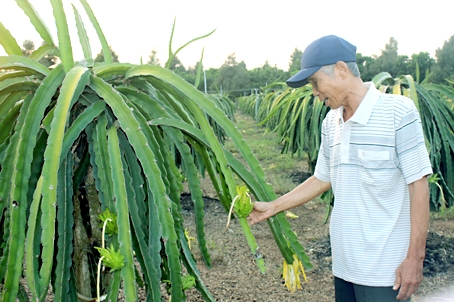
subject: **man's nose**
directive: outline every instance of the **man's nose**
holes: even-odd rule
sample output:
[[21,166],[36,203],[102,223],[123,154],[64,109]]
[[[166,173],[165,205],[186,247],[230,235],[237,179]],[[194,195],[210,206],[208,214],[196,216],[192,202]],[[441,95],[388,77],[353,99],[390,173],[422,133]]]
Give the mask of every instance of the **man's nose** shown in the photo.
[[312,94],[316,97],[320,94],[314,86],[312,86]]

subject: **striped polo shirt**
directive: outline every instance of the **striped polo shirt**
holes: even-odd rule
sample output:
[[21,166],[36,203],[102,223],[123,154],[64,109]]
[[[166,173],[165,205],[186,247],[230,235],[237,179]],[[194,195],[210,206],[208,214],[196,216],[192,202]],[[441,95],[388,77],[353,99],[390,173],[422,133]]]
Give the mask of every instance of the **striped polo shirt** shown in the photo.
[[322,140],[314,176],[320,180],[331,183],[335,198],[330,224],[333,272],[334,276],[358,284],[369,286],[390,286],[394,284],[396,270],[406,256],[410,237],[410,201],[408,184],[432,173],[431,165],[425,145],[419,114],[411,99],[401,96],[382,93],[377,90],[372,83],[366,83],[370,89],[349,121],[343,122],[343,107],[330,111],[322,123]]

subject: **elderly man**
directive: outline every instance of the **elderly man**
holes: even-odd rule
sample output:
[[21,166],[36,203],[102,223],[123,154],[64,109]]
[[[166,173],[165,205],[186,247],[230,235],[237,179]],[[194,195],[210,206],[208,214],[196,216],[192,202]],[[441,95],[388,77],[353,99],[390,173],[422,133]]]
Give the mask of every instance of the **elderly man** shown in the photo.
[[300,71],[286,82],[290,87],[295,88],[311,83],[314,95],[331,108],[323,122],[321,135],[322,139],[314,175],[290,192],[271,202],[255,202],[254,210],[248,217],[250,225],[264,220],[278,213],[304,204],[332,187],[334,195],[334,203],[330,224],[330,232],[336,301],[349,301],[368,302],[409,300],[422,281],[422,271],[429,218],[429,191],[427,177],[432,171],[424,140],[419,114],[412,101],[406,97],[381,93],[375,88],[373,83],[363,83],[356,64],[356,47],[340,37],[334,36],[325,36],[311,43],[303,52]]

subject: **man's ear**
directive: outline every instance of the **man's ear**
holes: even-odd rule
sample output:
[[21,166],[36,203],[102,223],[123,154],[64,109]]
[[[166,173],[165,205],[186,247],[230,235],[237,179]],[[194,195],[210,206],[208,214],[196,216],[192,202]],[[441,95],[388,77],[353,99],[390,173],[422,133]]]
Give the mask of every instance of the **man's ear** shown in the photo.
[[349,71],[348,67],[345,62],[341,61],[338,61],[335,65],[335,69],[337,73],[341,78],[345,79],[347,76]]

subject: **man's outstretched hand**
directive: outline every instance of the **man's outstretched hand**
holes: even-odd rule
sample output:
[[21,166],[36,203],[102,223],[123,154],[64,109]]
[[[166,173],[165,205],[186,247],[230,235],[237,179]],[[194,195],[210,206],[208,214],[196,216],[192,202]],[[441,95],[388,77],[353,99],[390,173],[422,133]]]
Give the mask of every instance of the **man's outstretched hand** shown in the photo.
[[254,206],[253,210],[249,215],[247,219],[250,226],[251,225],[263,221],[274,215],[275,215],[274,208],[273,204],[270,202],[262,202],[256,201],[258,202],[254,202]]

